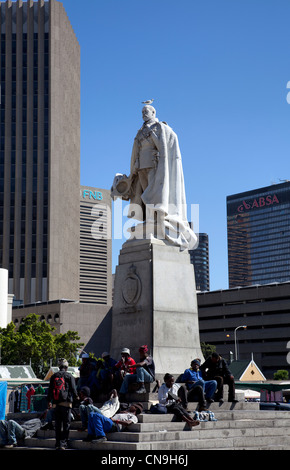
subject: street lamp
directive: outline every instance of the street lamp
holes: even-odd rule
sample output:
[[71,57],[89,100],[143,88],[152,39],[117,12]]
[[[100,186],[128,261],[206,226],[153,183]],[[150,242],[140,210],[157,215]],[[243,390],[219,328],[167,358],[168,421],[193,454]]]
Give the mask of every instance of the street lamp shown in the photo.
[[235,359],[238,360],[237,351],[237,341],[236,334],[237,330],[241,328],[245,329],[248,327],[244,325],[243,326],[239,326],[236,328],[235,328],[234,332],[235,348]]

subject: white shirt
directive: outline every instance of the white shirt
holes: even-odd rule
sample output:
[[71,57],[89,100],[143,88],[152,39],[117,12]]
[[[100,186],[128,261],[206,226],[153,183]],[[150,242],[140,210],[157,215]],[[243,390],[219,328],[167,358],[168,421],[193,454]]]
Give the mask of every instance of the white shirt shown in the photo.
[[113,416],[115,417],[111,418],[114,421],[131,421],[134,423],[138,423],[138,419],[136,415],[132,413],[128,412],[124,413],[119,413]]
[[171,399],[167,400],[169,391],[176,395],[178,395],[178,391],[181,385],[174,383],[171,388],[168,388],[164,382],[159,389],[158,392],[158,399],[160,404],[165,406],[168,405],[175,403],[175,402],[176,401]]

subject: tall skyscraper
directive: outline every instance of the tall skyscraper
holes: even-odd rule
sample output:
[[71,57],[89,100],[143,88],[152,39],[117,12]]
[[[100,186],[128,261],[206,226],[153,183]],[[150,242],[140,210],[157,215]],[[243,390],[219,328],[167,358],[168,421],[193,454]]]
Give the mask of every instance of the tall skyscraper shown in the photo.
[[[197,248],[193,250],[189,250],[190,258],[191,262],[194,266],[195,273],[196,291],[209,291],[210,289],[209,261],[209,243],[208,234],[204,233],[198,233],[198,244]],[[190,223],[190,224],[192,228],[192,223]]]
[[112,305],[112,240],[111,217],[111,209],[112,205],[111,201],[110,191],[102,189],[82,186],[80,190],[80,302],[85,303],[107,304]]
[[12,2],[8,0],[0,3],[1,26],[0,47],[1,94],[0,115],[0,266],[9,270],[9,292],[25,303],[65,298],[78,300],[79,296],[79,197],[80,175],[80,47],[62,4],[54,0],[22,1]]
[[290,182],[284,182],[227,197],[227,219],[228,243],[229,288],[256,284],[265,284],[273,282],[284,282],[290,280]]

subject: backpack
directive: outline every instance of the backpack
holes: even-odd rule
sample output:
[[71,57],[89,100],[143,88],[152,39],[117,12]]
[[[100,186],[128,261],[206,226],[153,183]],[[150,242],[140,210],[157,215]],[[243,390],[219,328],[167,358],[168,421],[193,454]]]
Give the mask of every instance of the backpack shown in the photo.
[[68,395],[68,390],[64,375],[60,373],[56,373],[54,378],[53,381],[53,386],[52,390],[53,398],[54,402],[60,402],[67,401]]

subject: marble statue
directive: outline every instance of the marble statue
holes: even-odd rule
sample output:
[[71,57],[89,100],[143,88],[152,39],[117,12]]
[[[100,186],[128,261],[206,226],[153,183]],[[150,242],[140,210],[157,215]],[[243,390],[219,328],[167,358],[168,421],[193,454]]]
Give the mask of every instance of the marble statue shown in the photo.
[[119,197],[130,202],[128,217],[138,220],[142,222],[131,229],[131,238],[156,238],[164,240],[166,244],[179,246],[183,249],[192,249],[196,247],[197,237],[188,224],[186,213],[187,209],[181,155],[177,136],[168,124],[157,119],[155,107],[146,104],[142,109],[143,125],[138,131],[134,141],[131,158],[130,173],[129,177],[124,174],[119,173],[115,176],[111,190],[111,197]]

